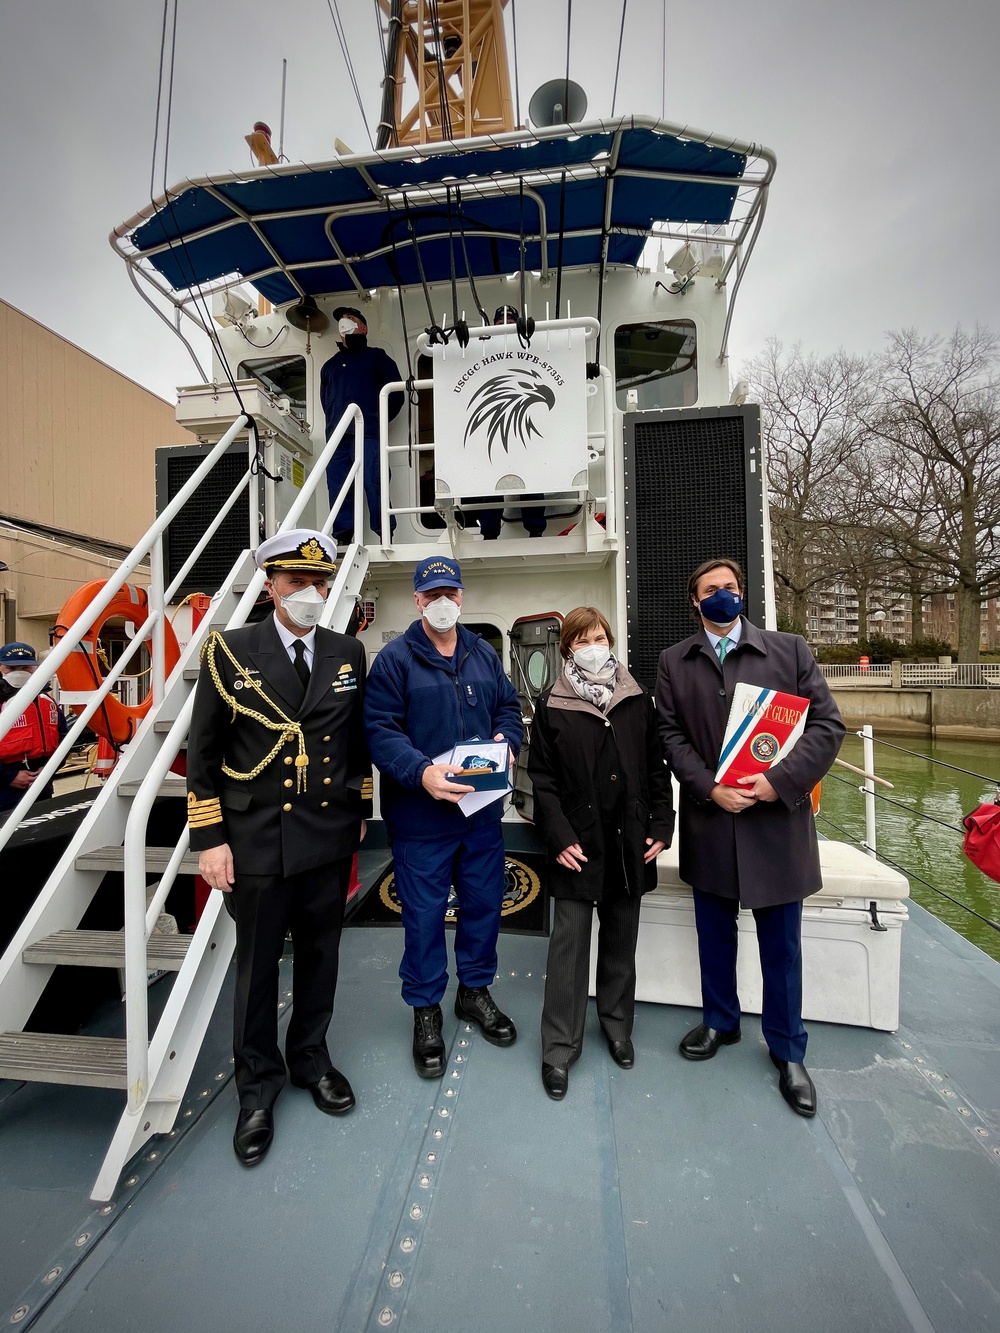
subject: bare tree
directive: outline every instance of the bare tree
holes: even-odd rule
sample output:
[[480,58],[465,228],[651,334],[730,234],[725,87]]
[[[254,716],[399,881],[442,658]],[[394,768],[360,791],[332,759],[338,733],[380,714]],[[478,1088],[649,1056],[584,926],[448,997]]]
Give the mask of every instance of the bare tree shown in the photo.
[[860,450],[864,436],[862,424],[872,397],[872,364],[869,358],[853,357],[842,351],[822,358],[803,352],[798,344],[786,353],[778,340],[770,340],[763,353],[745,366],[743,373],[762,409],[762,427],[767,468],[774,568],[779,605],[796,631],[805,634],[808,603],[814,590],[836,579],[842,572],[842,547],[829,539],[830,498],[845,463]]
[[959,661],[979,660],[981,604],[1000,591],[1000,546],[996,535],[1000,519],[1000,346],[991,331],[978,328],[969,333],[958,328],[948,339],[921,336],[911,329],[893,333],[881,366],[881,388],[877,405],[867,414],[871,432],[885,444],[877,494],[885,511],[876,525],[905,561],[923,591],[946,589],[956,594]]

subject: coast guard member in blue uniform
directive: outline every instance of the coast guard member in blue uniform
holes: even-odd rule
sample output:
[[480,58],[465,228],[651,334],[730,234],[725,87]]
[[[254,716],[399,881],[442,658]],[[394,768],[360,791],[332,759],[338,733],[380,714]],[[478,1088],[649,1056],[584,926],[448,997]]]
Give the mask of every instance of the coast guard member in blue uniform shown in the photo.
[[[805,640],[797,635],[761,630],[744,617],[744,574],[736,561],[724,558],[706,562],[691,574],[687,593],[701,626],[696,634],[662,652],[655,694],[662,740],[670,767],[681,785],[679,874],[693,889],[703,995],[703,1021],[680,1041],[680,1053],[690,1060],[704,1060],[740,1040],[740,1007],[736,982],[739,906],[754,911],[763,979],[762,1031],[779,1074],[779,1091],[794,1111],[808,1117],[816,1112],[816,1091],[803,1062],[808,1037],[802,1024],[801,902],[823,884],[810,794],[835,759],[845,730],[837,706]],[[741,779],[739,788],[717,784],[715,777],[734,688],[739,681],[809,699],[805,730],[793,749],[765,774]]]
[[432,760],[463,740],[506,740],[515,754],[521,744],[523,728],[517,696],[493,647],[458,623],[464,593],[460,566],[450,558],[433,556],[418,563],[414,577],[414,599],[421,618],[383,648],[373,662],[366,695],[365,714],[369,751],[381,774],[382,812],[391,838],[396,885],[402,908],[405,943],[400,971],[403,998],[414,1010],[413,1058],[417,1073],[428,1079],[443,1076],[445,1059],[440,1002],[448,981],[444,912],[453,883],[460,899],[454,950],[459,981],[455,1015],[478,1024],[489,1043],[505,1047],[516,1040],[516,1028],[494,1003],[487,986],[495,977],[504,880],[504,852],[500,820],[504,801],[496,800],[469,817],[456,804],[472,788],[446,780],[457,768]]
[[199,872],[211,887],[221,890],[236,925],[236,986],[234,1004],[235,1078],[241,1105],[233,1146],[240,1163],[250,1167],[261,1161],[273,1141],[273,1105],[285,1082],[285,1063],[278,1044],[277,1011],[280,961],[288,931],[293,940],[293,1008],[284,1046],[292,1083],[309,1089],[318,1108],[329,1115],[347,1113],[356,1102],[348,1079],[332,1066],[327,1044],[338,973],[339,942],[353,856],[364,833],[364,818],[371,813],[372,775],[363,735],[364,649],[354,638],[318,626],[337,554],[323,533],[301,529],[278,534],[262,543],[254,555],[275,609],[264,621],[209,636],[203,651],[187,754],[188,818],[191,848],[199,854]]
[[[379,461],[379,396],[384,385],[402,380],[397,365],[382,348],[369,347],[367,339],[367,322],[355,307],[338,307],[333,313],[341,349],[322,366],[320,391],[328,439],[347,408],[354,403],[361,409],[364,421],[364,439],[363,482],[372,529],[381,540],[381,483]],[[351,427],[327,467],[327,481],[331,505],[335,501],[355,458],[355,436]],[[353,486],[335,519],[334,538],[340,546],[346,544],[354,536]],[[390,396],[388,406],[390,421],[397,415],[403,404],[402,393]]]

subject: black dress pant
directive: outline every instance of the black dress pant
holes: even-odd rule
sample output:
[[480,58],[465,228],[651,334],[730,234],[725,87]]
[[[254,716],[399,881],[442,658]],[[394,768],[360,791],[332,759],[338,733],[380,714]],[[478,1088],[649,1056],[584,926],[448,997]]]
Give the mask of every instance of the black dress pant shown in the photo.
[[593,912],[596,906],[599,923],[596,999],[598,1015],[603,1032],[609,1040],[627,1040],[631,1035],[634,1018],[636,978],[635,958],[641,897],[620,893],[598,903],[559,898],[554,900],[553,921],[549,944],[541,1026],[542,1063],[568,1068],[581,1054],[586,1019]]
[[293,943],[293,1005],[285,1042],[287,1064],[293,1078],[308,1085],[319,1080],[332,1066],[325,1039],[333,1010],[338,971],[339,947],[352,860],[349,856],[288,877],[237,874],[232,892],[225,895],[225,904],[236,924],[237,970],[234,1009],[235,1077],[241,1109],[271,1108],[285,1082],[285,1064],[278,1045],[279,966],[288,932]]

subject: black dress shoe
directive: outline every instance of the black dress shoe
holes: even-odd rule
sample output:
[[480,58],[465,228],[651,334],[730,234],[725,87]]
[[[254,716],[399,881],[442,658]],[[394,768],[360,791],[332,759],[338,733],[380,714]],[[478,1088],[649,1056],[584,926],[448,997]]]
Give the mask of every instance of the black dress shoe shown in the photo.
[[634,1064],[634,1048],[631,1039],[619,1040],[613,1040],[609,1038],[608,1043],[609,1052],[617,1065],[623,1069],[631,1069]]
[[566,1067],[553,1066],[543,1062],[542,1067],[542,1082],[548,1096],[552,1099],[558,1101],[564,1098],[568,1089],[568,1071]]
[[414,1031],[412,1051],[415,1069],[420,1077],[428,1079],[442,1077],[444,1073],[446,1052],[441,1034],[443,1020],[440,1005],[426,1007],[414,1007]]
[[233,1143],[235,1154],[242,1165],[249,1167],[256,1165],[266,1156],[273,1140],[273,1112],[269,1109],[240,1109]]
[[318,1081],[312,1083],[292,1078],[293,1084],[298,1087],[308,1088],[317,1107],[326,1114],[333,1115],[345,1114],[355,1106],[356,1100],[349,1081],[335,1068],[331,1067]]
[[808,1118],[815,1115],[817,1108],[817,1099],[815,1086],[804,1065],[799,1062],[789,1062],[778,1059],[773,1053],[769,1053],[771,1061],[779,1071],[779,1089],[784,1099],[797,1114]]
[[499,1046],[510,1046],[516,1039],[516,1029],[510,1018],[501,1012],[486,987],[467,988],[459,984],[455,1003],[455,1013],[457,1017],[476,1023],[482,1031],[484,1038],[492,1044]]
[[739,1028],[729,1031],[720,1031],[702,1024],[689,1031],[679,1044],[680,1053],[687,1059],[697,1061],[710,1059],[716,1055],[720,1045],[729,1045],[738,1043],[741,1039],[741,1032]]

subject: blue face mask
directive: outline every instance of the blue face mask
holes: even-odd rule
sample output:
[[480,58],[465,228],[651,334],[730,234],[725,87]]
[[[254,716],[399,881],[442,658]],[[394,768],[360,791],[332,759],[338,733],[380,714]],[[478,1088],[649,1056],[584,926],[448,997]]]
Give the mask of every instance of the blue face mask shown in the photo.
[[727,589],[720,589],[699,603],[700,614],[710,623],[727,627],[742,614],[745,604],[741,597]]

